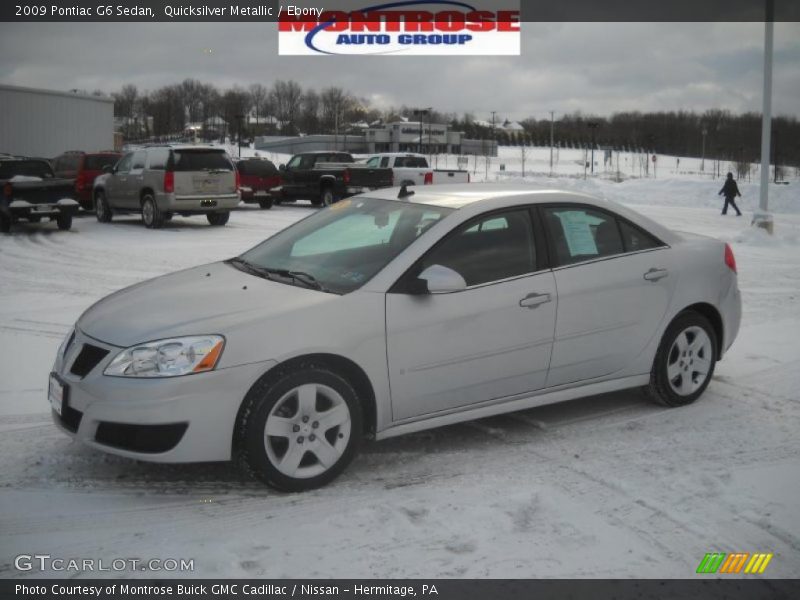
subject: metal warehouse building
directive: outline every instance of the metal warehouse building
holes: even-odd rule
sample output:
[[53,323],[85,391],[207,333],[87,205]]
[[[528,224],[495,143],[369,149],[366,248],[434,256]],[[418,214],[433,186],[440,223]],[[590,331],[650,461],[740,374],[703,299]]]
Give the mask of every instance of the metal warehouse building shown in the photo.
[[67,150],[79,150],[92,151],[113,149],[114,145],[113,120],[113,102],[111,98],[85,95],[74,93],[35,89],[5,85],[0,85],[0,153],[51,158]]

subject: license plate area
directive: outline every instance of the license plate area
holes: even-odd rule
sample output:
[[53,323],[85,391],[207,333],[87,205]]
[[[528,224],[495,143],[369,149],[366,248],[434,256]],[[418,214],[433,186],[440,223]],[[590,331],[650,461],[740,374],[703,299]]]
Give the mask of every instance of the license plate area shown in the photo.
[[202,200],[201,202],[201,206],[204,207],[216,207],[217,205],[217,201],[215,200]]
[[51,373],[49,378],[48,389],[48,399],[53,410],[60,416],[62,416],[64,409],[67,405],[68,391],[69,389],[67,384],[62,381],[56,373]]

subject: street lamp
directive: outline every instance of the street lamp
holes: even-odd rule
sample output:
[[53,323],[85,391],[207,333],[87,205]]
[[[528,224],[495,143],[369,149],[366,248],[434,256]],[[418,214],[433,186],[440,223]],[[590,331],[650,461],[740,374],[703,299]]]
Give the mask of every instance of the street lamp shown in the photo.
[[707,127],[704,126],[702,130],[702,149],[701,168],[701,172],[705,171],[704,170],[705,147],[707,133],[708,133]]
[[244,116],[243,114],[238,114],[234,116],[238,123],[238,157],[241,158],[241,153],[242,135]]
[[[418,149],[420,154],[422,154],[423,136],[423,121],[422,117],[426,115],[429,116],[432,110],[432,107],[429,107],[421,109],[415,109],[413,112],[414,115],[419,117],[419,138]],[[429,124],[429,130],[430,128],[430,122]]]

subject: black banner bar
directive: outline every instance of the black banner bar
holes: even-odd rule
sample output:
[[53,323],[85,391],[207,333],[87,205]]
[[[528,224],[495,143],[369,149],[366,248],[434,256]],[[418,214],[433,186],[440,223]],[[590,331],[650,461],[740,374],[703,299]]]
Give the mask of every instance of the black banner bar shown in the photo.
[[298,600],[365,600],[409,598],[425,598],[435,600],[569,600],[636,599],[771,600],[795,599],[800,597],[800,580],[774,580],[745,577],[713,579],[705,575],[689,580],[390,580],[114,580],[49,579],[0,580],[0,599],[83,600],[90,598],[102,600],[159,600],[167,598],[222,600],[242,599],[275,600],[292,598]]
[[[0,21],[9,22],[273,22],[278,20],[279,14],[286,15],[290,7],[352,12],[386,4],[390,0],[301,0],[285,2],[278,0],[119,0],[97,0],[4,0],[0,5]],[[522,22],[750,22],[765,21],[765,0],[618,0],[521,0],[519,4]],[[774,21],[800,21],[800,2],[796,0],[774,0]],[[482,0],[460,0],[453,10],[463,10],[463,4],[486,8]],[[489,7],[494,10],[513,9],[500,0]],[[421,1],[408,3],[404,9],[424,8]],[[444,1],[443,10],[449,5]]]

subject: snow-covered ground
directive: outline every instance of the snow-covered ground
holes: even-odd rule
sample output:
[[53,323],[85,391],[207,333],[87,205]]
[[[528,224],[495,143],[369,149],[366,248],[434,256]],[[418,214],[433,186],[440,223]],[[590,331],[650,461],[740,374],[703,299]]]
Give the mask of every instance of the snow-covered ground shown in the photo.
[[[670,411],[647,403],[636,391],[608,394],[368,444],[359,458],[329,487],[301,495],[282,495],[242,479],[229,464],[153,465],[105,455],[70,441],[52,425],[45,396],[47,375],[59,342],[79,314],[97,299],[125,285],[174,270],[233,256],[309,213],[307,205],[236,211],[225,228],[210,228],[203,217],[177,218],[161,231],[145,230],[134,216],[99,225],[91,215],[76,220],[71,232],[59,232],[51,225],[23,226],[0,242],[0,577],[26,576],[13,568],[14,555],[43,553],[65,558],[194,558],[194,577],[691,577],[706,551],[775,552],[765,576],[796,577],[800,571],[800,435],[800,182],[771,187],[771,204],[776,212],[776,236],[750,229],[749,218],[758,201],[755,184],[742,183],[744,217],[719,216],[721,181],[699,173],[691,158],[680,160],[684,173],[659,168],[658,177],[615,183],[606,178],[584,179],[564,170],[561,178],[527,177],[530,182],[587,191],[621,201],[671,227],[718,237],[733,244],[745,309],[740,335],[703,397],[693,406]],[[517,147],[492,160],[488,179],[522,179]],[[539,149],[526,159],[528,172],[549,173],[549,152]],[[475,179],[485,178],[479,158]]]

